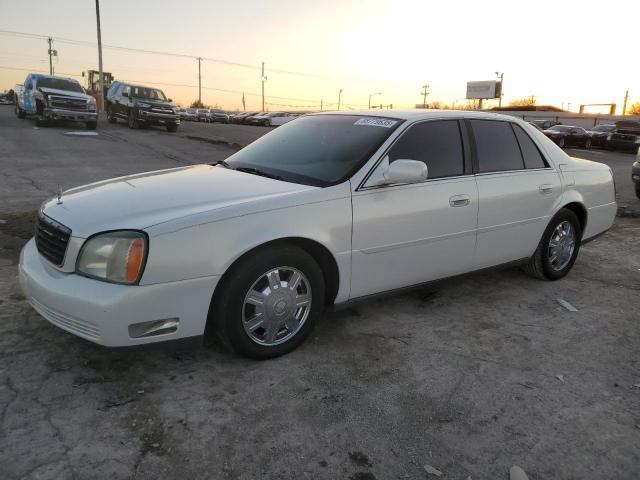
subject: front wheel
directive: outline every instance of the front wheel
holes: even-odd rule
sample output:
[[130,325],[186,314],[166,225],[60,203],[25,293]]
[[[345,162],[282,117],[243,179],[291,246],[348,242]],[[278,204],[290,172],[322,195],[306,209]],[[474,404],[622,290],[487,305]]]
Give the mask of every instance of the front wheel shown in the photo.
[[178,127],[178,125],[176,124],[167,124],[166,127],[167,131],[172,133],[177,131]]
[[553,218],[548,225],[534,254],[525,268],[526,272],[532,276],[544,280],[556,280],[565,276],[571,269],[577,257],[582,237],[582,229],[579,221],[575,213],[563,207]]
[[587,149],[591,149],[592,145],[592,141],[589,139],[588,138],[585,142],[584,148]]
[[557,144],[560,148],[564,148],[565,146],[565,139],[563,138],[559,138],[557,142]]
[[323,274],[317,263],[307,252],[293,245],[280,245],[257,250],[239,261],[227,274],[215,292],[207,326],[207,334],[214,333],[221,339],[224,345],[245,356],[256,359],[272,358],[288,353],[300,345],[311,332],[323,309],[325,289]]
[[87,122],[86,123],[86,129],[89,130],[95,130],[97,127],[97,121],[89,121]]
[[109,123],[116,123],[117,119],[115,116],[112,105],[111,107],[110,105],[107,110],[107,119]]
[[640,200],[640,182],[636,182],[635,185],[635,191],[636,195]]

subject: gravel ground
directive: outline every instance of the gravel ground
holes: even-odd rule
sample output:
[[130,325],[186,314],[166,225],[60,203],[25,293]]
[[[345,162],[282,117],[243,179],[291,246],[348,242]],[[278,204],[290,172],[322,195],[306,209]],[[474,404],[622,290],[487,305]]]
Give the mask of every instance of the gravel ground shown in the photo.
[[[54,192],[59,179],[68,179],[68,186],[119,174],[224,158],[234,147],[186,138],[188,128],[211,135],[222,127],[238,133],[235,126],[185,126],[183,134],[173,136],[157,129],[132,132],[120,125],[99,127],[98,133],[119,137],[117,141],[63,136],[61,127],[43,131],[0,113],[0,167],[6,180],[0,188],[0,420],[0,479],[168,478],[220,479],[436,479],[424,466],[441,470],[443,479],[507,479],[510,466],[519,464],[532,479],[637,479],[640,474],[640,303],[634,300],[640,290],[640,218],[619,218],[611,231],[583,248],[572,273],[560,282],[539,282],[512,268],[448,280],[422,290],[363,303],[346,310],[326,314],[309,341],[293,353],[273,361],[255,362],[229,354],[216,347],[162,345],[128,350],[106,350],[51,326],[27,305],[16,280],[18,251],[32,233],[33,216],[40,201]],[[569,312],[557,300],[567,301],[578,310]]]

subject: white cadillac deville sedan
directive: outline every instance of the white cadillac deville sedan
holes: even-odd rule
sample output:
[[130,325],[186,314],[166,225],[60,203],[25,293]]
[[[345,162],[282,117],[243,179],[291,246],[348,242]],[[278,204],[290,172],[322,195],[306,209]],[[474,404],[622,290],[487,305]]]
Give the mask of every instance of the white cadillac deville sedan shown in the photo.
[[617,208],[611,170],[603,164],[571,158],[533,126],[508,116],[458,111],[364,112],[314,114],[303,116],[271,132],[217,165],[200,165],[122,177],[68,190],[43,204],[39,212],[35,238],[29,241],[21,252],[19,278],[30,304],[48,321],[83,338],[107,346],[124,346],[213,334],[237,352],[255,358],[275,357],[296,348],[309,334],[326,307],[490,267],[522,261],[529,273],[541,279],[556,280],[567,274],[575,261],[581,244],[611,228]]

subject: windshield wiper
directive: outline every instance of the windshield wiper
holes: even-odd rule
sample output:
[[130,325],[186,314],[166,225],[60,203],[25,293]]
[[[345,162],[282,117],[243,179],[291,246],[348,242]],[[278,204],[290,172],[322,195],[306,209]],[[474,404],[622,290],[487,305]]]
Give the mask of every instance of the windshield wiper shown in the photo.
[[265,172],[261,170],[251,167],[237,167],[239,168],[235,168],[235,170],[246,173],[252,174],[269,178],[284,181],[283,177]]

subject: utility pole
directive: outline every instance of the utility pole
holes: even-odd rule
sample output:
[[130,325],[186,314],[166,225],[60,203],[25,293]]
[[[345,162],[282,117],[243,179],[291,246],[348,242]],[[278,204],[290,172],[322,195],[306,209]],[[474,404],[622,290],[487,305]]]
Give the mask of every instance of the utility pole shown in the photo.
[[625,93],[623,105],[622,114],[623,116],[626,115],[626,110],[629,93],[628,89],[627,91],[626,89]]
[[500,88],[499,103],[498,107],[500,108],[502,103],[503,91],[503,80],[504,72],[498,72],[496,71],[495,73],[498,78],[499,78],[500,82]]
[[96,0],[96,8],[97,30],[98,49],[99,65],[99,89],[97,103],[97,108],[99,112],[103,110],[104,90],[103,66],[102,59],[101,27],[100,16],[99,0]]
[[265,105],[264,98],[264,88],[267,78],[265,75],[264,68],[265,62],[262,62],[262,72],[261,76],[262,86],[262,111],[265,111],[265,107],[263,106]]
[[320,111],[323,111],[323,99],[321,99],[320,106]]
[[421,87],[423,89],[422,93],[423,97],[423,108],[426,108],[426,98],[428,94],[429,85],[427,84],[426,84]]
[[369,109],[371,109],[371,98],[374,96],[378,95],[382,95],[381,91],[376,93],[373,93],[369,95],[368,106]]
[[198,62],[198,84],[199,92],[198,101],[199,105],[202,105],[201,98],[201,62],[202,58],[200,57],[197,58]]
[[339,90],[338,99],[338,104],[337,108],[338,112],[340,110],[341,100],[341,95],[343,91],[342,89]]
[[53,57],[54,51],[52,48],[52,44],[53,40],[50,36],[48,39],[48,44],[49,46],[48,51],[49,57],[50,71],[50,75],[53,76],[52,55]]

